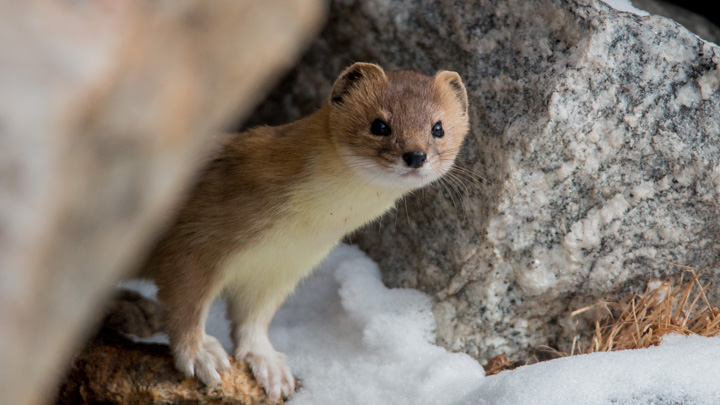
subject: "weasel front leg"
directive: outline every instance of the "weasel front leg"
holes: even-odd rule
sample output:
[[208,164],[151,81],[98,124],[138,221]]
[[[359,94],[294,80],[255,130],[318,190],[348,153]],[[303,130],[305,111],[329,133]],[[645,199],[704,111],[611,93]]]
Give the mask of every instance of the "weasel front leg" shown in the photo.
[[[168,334],[176,368],[189,377],[196,376],[204,383],[209,386],[221,384],[221,374],[230,369],[229,356],[216,338],[205,333],[205,325],[211,303],[217,294],[214,287],[214,278],[205,274],[201,277],[179,277],[173,274],[169,274],[157,278],[158,288],[158,298],[163,302],[165,329]],[[193,268],[177,269],[186,275],[193,274]]]
[[231,322],[231,332],[234,345],[234,353],[237,360],[245,360],[250,367],[257,381],[265,390],[269,398],[274,401],[279,400],[281,396],[288,396],[294,392],[295,382],[284,354],[276,351],[269,340],[268,333],[268,328],[275,313],[294,286],[288,289],[278,288],[278,286],[262,288],[258,286],[243,286],[237,285],[227,290],[228,310],[228,317]]

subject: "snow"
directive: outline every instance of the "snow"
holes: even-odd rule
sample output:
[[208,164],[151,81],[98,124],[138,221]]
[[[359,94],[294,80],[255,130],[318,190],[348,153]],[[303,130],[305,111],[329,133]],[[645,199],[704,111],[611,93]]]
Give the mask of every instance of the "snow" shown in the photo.
[[627,405],[720,404],[720,388],[717,383],[720,372],[720,338],[686,337],[674,335],[666,337],[660,346],[644,349],[574,356],[523,367],[487,378],[484,384],[470,395],[464,404],[511,404],[558,405],[573,404],[596,405],[622,404]]
[[[289,401],[290,405],[343,403],[348,404],[451,404],[476,405],[531,404],[542,405],[609,404],[648,405],[693,404],[720,404],[720,338],[668,336],[660,346],[646,349],[576,356],[544,362],[485,378],[481,365],[467,355],[449,352],[433,343],[434,320],[429,297],[415,290],[386,288],[382,283],[377,265],[355,247],[341,246],[332,252],[311,277],[303,283],[276,315],[270,329],[270,337],[277,349],[286,353],[294,373],[303,387]],[[229,350],[231,346],[222,301],[213,304],[207,328]],[[151,296],[154,289],[152,285],[132,282],[131,287]],[[167,341],[157,336],[153,340]]]
[[308,280],[278,313],[272,323],[270,336],[278,349],[287,353],[296,376],[301,379],[304,388],[292,399],[291,404],[333,404],[341,397],[346,404],[433,404],[457,402],[474,388],[479,387],[484,375],[482,367],[467,355],[449,353],[444,349],[432,344],[434,323],[429,297],[417,291],[406,289],[388,289],[382,284],[377,266],[355,247],[342,246],[334,251],[312,278]]
[[615,9],[619,11],[632,13],[641,16],[646,16],[650,14],[643,10],[634,7],[630,0],[602,0],[602,2]]

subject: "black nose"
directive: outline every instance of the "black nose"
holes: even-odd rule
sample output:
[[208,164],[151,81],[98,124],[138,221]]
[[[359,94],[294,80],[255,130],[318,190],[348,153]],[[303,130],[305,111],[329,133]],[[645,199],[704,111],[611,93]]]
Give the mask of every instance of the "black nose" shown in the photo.
[[414,168],[419,168],[423,165],[426,160],[427,156],[424,152],[405,152],[402,156],[407,165]]

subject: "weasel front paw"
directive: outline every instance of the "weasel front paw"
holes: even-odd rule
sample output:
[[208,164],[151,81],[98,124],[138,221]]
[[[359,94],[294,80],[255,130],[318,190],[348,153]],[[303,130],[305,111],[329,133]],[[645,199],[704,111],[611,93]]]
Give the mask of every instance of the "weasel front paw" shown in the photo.
[[209,386],[217,385],[221,383],[221,374],[230,369],[230,362],[227,354],[218,340],[212,336],[204,335],[203,340],[200,345],[193,350],[186,348],[179,348],[174,351],[175,364],[177,369],[189,377],[197,376],[202,382]]
[[288,396],[294,392],[295,382],[290,369],[287,363],[286,356],[273,350],[272,352],[263,353],[255,352],[251,352],[237,355],[238,360],[244,359],[250,367],[256,380],[265,390],[270,400],[277,401],[283,396]]

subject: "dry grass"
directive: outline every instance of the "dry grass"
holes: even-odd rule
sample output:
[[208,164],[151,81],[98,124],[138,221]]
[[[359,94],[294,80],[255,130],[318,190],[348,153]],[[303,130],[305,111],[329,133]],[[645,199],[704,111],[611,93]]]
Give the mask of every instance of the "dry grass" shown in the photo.
[[[679,266],[685,270],[679,280],[670,279],[660,282],[649,282],[644,293],[631,295],[616,303],[604,302],[576,310],[571,314],[571,318],[594,309],[598,313],[594,332],[590,338],[580,339],[576,338],[573,343],[570,355],[584,353],[630,349],[645,348],[659,344],[665,334],[672,333],[686,335],[717,336],[720,332],[720,315],[717,307],[711,305],[705,293],[710,283],[702,285],[693,269],[685,266]],[[687,274],[691,275],[688,280]]]
[[[532,364],[543,360],[580,354],[642,348],[658,345],[666,334],[698,335],[708,337],[720,335],[720,311],[710,303],[705,293],[710,286],[709,282],[702,286],[699,277],[691,267],[676,265],[684,270],[678,281],[673,278],[663,281],[650,281],[643,293],[630,295],[618,302],[602,302],[579,309],[570,314],[571,319],[592,311],[596,311],[594,330],[574,339],[570,353],[565,352],[546,346],[536,347],[536,357],[524,364]],[[485,367],[486,375],[493,375],[523,364],[508,361],[504,353],[489,361]]]

